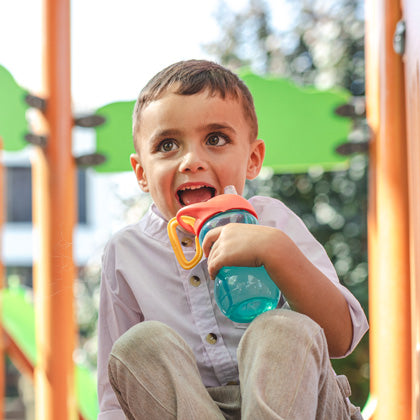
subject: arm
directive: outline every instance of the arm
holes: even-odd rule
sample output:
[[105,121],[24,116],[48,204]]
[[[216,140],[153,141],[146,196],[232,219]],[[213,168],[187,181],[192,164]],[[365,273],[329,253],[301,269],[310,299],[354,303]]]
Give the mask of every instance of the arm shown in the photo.
[[203,249],[208,259],[209,276],[214,277],[222,266],[259,266],[264,265],[269,275],[283,293],[292,309],[307,315],[319,324],[324,329],[331,357],[339,357],[346,353],[352,341],[352,323],[347,303],[340,291],[328,278],[311,263],[292,240],[281,230],[270,227],[258,225],[230,224],[223,227],[214,229],[207,234],[203,244]]

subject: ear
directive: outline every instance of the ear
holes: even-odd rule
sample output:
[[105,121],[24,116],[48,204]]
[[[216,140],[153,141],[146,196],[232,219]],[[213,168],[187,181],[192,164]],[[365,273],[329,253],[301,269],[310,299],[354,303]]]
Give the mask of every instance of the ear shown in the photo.
[[258,176],[262,166],[265,154],[265,144],[263,140],[255,140],[251,145],[249,158],[248,159],[247,175],[247,179],[251,180]]
[[143,192],[149,192],[148,184],[145,172],[143,167],[141,164],[138,154],[131,154],[130,157],[130,162],[137,179],[139,185]]

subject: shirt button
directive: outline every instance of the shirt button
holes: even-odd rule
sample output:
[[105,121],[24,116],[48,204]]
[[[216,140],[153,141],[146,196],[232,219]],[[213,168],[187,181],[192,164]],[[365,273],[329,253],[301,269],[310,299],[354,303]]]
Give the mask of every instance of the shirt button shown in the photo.
[[206,336],[206,340],[208,343],[213,345],[216,344],[217,340],[217,338],[216,334],[212,333],[210,333]]
[[195,287],[196,287],[200,286],[201,282],[200,278],[197,276],[194,275],[190,277],[190,284]]
[[193,243],[193,242],[192,238],[188,237],[184,237],[181,241],[182,246],[187,247],[191,247]]

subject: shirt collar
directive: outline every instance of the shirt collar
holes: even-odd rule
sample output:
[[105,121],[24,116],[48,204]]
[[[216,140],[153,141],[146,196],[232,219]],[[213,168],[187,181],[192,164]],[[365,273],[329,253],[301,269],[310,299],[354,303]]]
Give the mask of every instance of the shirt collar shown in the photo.
[[[167,226],[168,222],[162,215],[157,206],[153,203],[150,207],[145,215],[140,222],[141,227],[145,234],[161,242],[169,243],[169,239],[167,231]],[[195,236],[186,232],[183,232],[183,236],[188,236],[193,239]]]

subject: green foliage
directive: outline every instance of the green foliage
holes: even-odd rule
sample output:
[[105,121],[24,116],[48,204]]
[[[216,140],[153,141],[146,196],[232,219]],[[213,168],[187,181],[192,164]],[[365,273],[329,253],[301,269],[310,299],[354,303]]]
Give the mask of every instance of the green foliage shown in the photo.
[[288,19],[283,18],[281,23],[274,19],[268,3],[264,0],[249,0],[246,6],[238,12],[232,11],[226,3],[222,0],[214,17],[220,25],[221,38],[212,43],[204,46],[204,49],[215,57],[222,63],[235,70],[246,65],[258,74],[274,74],[289,78],[299,84],[309,84],[324,88],[340,86],[348,88],[355,95],[364,95],[364,39],[363,0],[332,0],[324,1],[302,0],[285,0],[285,9]]

